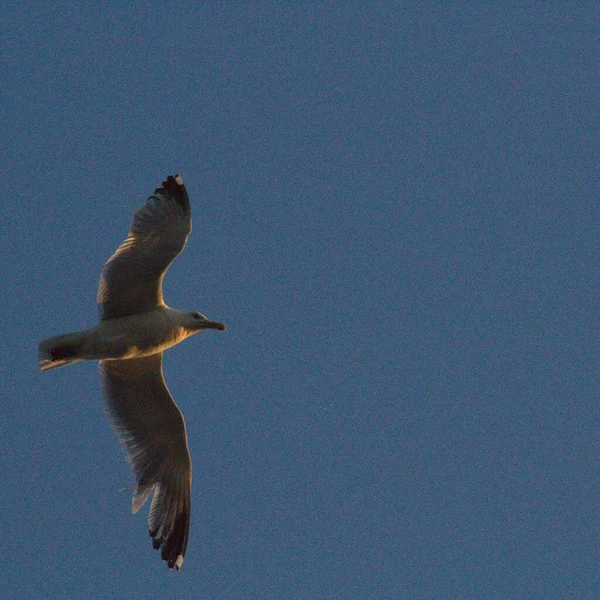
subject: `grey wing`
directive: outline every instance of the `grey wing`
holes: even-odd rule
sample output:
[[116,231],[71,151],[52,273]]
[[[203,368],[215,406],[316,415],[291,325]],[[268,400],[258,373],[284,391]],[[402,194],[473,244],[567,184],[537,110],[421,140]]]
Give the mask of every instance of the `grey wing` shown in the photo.
[[129,235],[104,266],[99,283],[97,298],[101,319],[105,319],[126,316],[150,311],[163,304],[162,280],[167,269],[171,263],[184,248],[191,229],[191,222],[189,198],[181,177],[177,175],[168,177],[143,206],[135,212]]
[[167,562],[169,567],[179,570],[184,559],[189,533],[191,494],[191,465],[183,416],[171,396],[162,377],[162,353],[138,359],[100,361],[100,369],[103,391],[112,427],[124,448],[137,480],[137,485],[132,501],[132,512],[138,512],[154,489],[148,521],[149,530],[155,549],[161,549],[161,558]]

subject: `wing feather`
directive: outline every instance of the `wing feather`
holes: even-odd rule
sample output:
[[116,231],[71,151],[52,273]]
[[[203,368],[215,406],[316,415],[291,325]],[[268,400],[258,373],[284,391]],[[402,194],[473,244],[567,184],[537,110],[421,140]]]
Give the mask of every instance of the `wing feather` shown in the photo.
[[132,512],[137,512],[154,490],[148,521],[149,532],[155,549],[160,549],[163,560],[167,561],[169,567],[179,570],[184,559],[189,533],[191,494],[191,465],[184,419],[166,387],[162,373],[162,353],[137,359],[101,361],[100,368],[102,386],[111,424],[125,451],[136,477],[137,485],[132,501]]
[[128,236],[104,266],[99,283],[97,298],[101,319],[106,319],[148,312],[159,306],[163,305],[162,282],[166,270],[184,248],[191,229],[190,202],[182,178],[177,175],[168,177],[162,184],[134,214],[130,231]]

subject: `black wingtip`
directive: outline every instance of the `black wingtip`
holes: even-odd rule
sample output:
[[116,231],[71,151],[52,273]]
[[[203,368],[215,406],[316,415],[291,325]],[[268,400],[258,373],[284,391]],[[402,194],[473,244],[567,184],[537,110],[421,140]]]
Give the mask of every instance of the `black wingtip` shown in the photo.
[[183,512],[177,517],[172,530],[167,537],[157,536],[159,530],[148,530],[151,538],[154,550],[160,550],[162,560],[166,562],[169,569],[180,570],[183,563],[188,541],[189,529],[189,512]]
[[161,187],[156,189],[154,193],[169,197],[176,201],[184,210],[185,214],[189,215],[190,209],[189,198],[182,178],[178,173],[174,176],[168,176],[166,180],[162,182]]

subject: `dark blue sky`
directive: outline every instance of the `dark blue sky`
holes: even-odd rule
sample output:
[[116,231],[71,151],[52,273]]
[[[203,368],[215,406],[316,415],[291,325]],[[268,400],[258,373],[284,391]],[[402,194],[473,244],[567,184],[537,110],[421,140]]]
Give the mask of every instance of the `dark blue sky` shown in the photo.
[[[1,523],[0,587],[8,598],[138,598],[283,599],[596,598],[599,585],[598,231],[599,73],[600,10],[591,3],[486,4],[478,3],[210,4],[80,5],[44,3],[5,5],[2,22],[2,232]],[[147,509],[131,517],[129,492],[118,491],[134,481],[103,412],[96,364],[81,364],[42,375],[36,368],[39,338],[91,326],[96,320],[95,293],[101,267],[127,233],[131,214],[167,175],[181,172],[191,197],[194,228],[187,247],[165,278],[165,300],[174,307],[199,310],[230,327],[223,335],[208,331],[167,352],[164,377],[186,418],[193,463],[193,516],[188,554],[181,574],[171,573],[152,549],[146,529]]]

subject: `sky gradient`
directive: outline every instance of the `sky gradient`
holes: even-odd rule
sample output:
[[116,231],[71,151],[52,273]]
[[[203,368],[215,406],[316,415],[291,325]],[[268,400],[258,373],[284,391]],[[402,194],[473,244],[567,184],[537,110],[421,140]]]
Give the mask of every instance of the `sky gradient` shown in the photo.
[[[1,524],[0,587],[8,598],[390,599],[491,598],[596,598],[599,589],[598,220],[600,9],[591,4],[344,3],[337,6],[302,3],[135,5],[14,2],[5,7],[2,28],[2,231]],[[38,339],[94,325],[96,288],[101,268],[126,235],[132,213],[167,175],[181,173],[192,201],[193,230],[186,249],[165,277],[165,300],[173,308],[197,310],[228,325],[227,332],[197,335],[165,353],[165,379],[186,420],[193,465],[192,525],[182,572],[171,573],[151,546],[146,528],[147,508],[132,517],[128,490],[134,479],[104,415],[96,365],[83,363],[41,375],[36,358]]]

